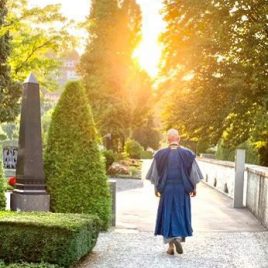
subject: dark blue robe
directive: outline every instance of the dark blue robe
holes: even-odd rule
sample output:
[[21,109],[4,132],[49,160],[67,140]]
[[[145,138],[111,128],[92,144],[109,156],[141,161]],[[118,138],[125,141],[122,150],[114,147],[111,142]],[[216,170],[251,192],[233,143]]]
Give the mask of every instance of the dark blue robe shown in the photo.
[[156,222],[155,235],[161,235],[165,238],[192,236],[191,215],[191,206],[189,193],[194,190],[194,186],[189,179],[191,171],[192,164],[195,158],[194,153],[187,149],[179,146],[177,149],[172,149],[168,148],[158,151],[155,157],[157,170],[159,175],[159,181],[155,189],[161,193]]

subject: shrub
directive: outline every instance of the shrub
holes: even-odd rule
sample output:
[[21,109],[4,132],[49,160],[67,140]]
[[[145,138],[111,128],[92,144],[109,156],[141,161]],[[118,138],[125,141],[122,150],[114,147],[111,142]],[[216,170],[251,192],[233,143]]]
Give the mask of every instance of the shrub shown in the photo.
[[5,263],[0,261],[0,268],[60,268],[62,267],[57,265],[45,263],[27,263],[25,262],[21,263],[17,263],[5,264]]
[[125,148],[124,148],[126,153],[130,156],[129,157],[136,159],[140,159],[142,151],[143,151],[143,147],[136,141],[131,139],[128,139],[125,144]]
[[96,132],[90,108],[87,102],[87,98],[83,89],[78,82],[71,82],[66,87],[54,111],[48,135],[45,157],[45,168],[48,190],[51,196],[51,209],[53,212],[78,213],[86,213],[96,215],[102,220],[102,228],[107,230],[109,222],[111,209],[110,200],[110,192],[102,156],[98,148],[97,141]]
[[5,210],[6,206],[5,187],[5,185],[3,175],[3,170],[2,163],[0,160],[0,210]]
[[96,243],[99,231],[100,221],[97,217],[84,214],[67,214],[32,212],[0,212],[0,258],[8,263],[15,262],[45,262],[53,264],[57,264],[61,266],[68,267],[76,262],[92,250]]
[[140,169],[136,167],[134,167],[133,166],[129,168],[130,172],[130,174],[132,177],[136,177],[140,175]]
[[150,151],[142,151],[141,154],[141,159],[152,159],[153,157],[153,153]]
[[115,160],[115,156],[112,150],[106,150],[102,152],[104,157],[105,157],[106,168],[106,172],[108,170],[111,165],[112,165]]
[[[237,149],[245,149],[246,151],[246,163],[255,164],[259,165],[260,164],[260,160],[259,158],[257,149],[253,147],[252,143],[249,142],[251,141],[247,141],[237,146]],[[231,149],[226,146],[222,140],[218,143],[216,154],[216,159],[230,161],[235,161],[235,149]]]

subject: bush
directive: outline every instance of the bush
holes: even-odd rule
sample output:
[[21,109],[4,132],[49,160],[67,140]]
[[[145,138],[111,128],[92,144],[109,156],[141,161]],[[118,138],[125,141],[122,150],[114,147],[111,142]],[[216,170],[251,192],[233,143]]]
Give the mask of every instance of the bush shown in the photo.
[[97,144],[96,130],[94,124],[90,108],[87,102],[87,98],[83,89],[78,82],[71,82],[66,87],[54,111],[48,135],[45,157],[45,168],[48,190],[51,196],[51,209],[53,212],[76,213],[86,213],[96,215],[102,220],[102,228],[107,230],[109,222],[111,208],[109,187],[102,157]]
[[140,159],[142,151],[143,151],[143,147],[136,141],[131,139],[128,139],[125,144],[125,148],[124,148],[126,153],[130,156],[129,157],[136,159]]
[[100,221],[97,217],[84,214],[69,214],[47,213],[34,212],[30,213],[20,212],[0,212],[0,258],[8,263],[17,262],[45,262],[53,264],[57,264],[61,266],[68,267],[76,262],[92,250],[96,243],[99,231]]
[[[259,165],[261,163],[260,162],[257,149],[253,147],[253,145],[248,141],[245,142],[237,146],[237,149],[245,149],[246,151],[246,163]],[[223,141],[220,141],[217,147],[216,155],[216,159],[230,161],[235,161],[235,149],[231,149],[226,146],[225,145]]]
[[150,151],[142,151],[141,154],[141,159],[152,159],[153,157],[153,153]]
[[103,150],[103,155],[105,158],[106,167],[106,171],[108,170],[111,165],[112,165],[115,160],[115,156],[112,150],[105,150],[104,152]]
[[60,268],[62,267],[57,265],[45,263],[27,263],[25,262],[21,263],[17,263],[5,264],[5,263],[0,261],[0,268]]
[[0,162],[0,210],[5,210],[6,206],[5,187],[5,185],[3,175],[3,168],[1,160]]

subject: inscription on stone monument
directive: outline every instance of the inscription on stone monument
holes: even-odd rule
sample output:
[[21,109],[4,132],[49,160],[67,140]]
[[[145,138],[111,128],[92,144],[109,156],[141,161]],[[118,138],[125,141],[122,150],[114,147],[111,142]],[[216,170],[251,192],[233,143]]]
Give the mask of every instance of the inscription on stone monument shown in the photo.
[[16,169],[17,162],[18,148],[14,146],[4,146],[3,149],[3,168],[6,169]]

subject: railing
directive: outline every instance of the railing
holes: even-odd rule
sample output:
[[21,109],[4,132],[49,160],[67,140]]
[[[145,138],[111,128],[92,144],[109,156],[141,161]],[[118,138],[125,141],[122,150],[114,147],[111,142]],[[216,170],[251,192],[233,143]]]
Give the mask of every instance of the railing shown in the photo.
[[234,207],[239,207],[235,205],[240,202],[235,202],[235,199],[242,199],[241,201],[242,207],[247,207],[258,219],[264,226],[268,228],[268,168],[254,165],[245,165],[242,171],[242,182],[236,183],[240,179],[237,175],[239,168],[239,164],[233,162],[216,160],[214,159],[198,158],[198,162],[204,176],[204,182],[219,191],[234,199],[234,205]]

